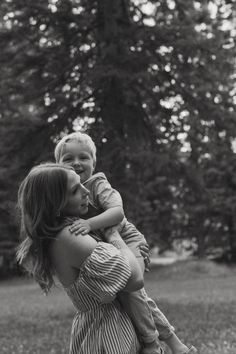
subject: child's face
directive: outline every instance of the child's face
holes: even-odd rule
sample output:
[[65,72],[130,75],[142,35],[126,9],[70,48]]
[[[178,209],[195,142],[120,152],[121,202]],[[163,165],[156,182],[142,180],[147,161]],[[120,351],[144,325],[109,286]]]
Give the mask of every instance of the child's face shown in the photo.
[[90,148],[85,144],[86,143],[73,141],[66,144],[64,153],[63,154],[60,160],[60,163],[66,164],[72,166],[77,174],[79,175],[82,183],[83,183],[89,178],[92,176],[94,169],[94,162]]

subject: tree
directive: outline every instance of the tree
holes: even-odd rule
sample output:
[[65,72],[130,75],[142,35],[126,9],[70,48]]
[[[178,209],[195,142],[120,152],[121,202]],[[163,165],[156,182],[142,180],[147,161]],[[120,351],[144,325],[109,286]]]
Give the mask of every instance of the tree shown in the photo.
[[[5,235],[12,238],[13,233],[7,225],[12,223],[12,212],[7,204],[9,200],[15,206],[16,192],[19,182],[31,166],[41,161],[52,159],[53,144],[60,134],[79,127],[89,131],[97,143],[99,152],[98,168],[104,170],[113,183],[122,193],[128,214],[151,239],[160,239],[170,244],[173,239],[182,235],[198,237],[198,227],[208,220],[211,210],[208,180],[209,171],[225,152],[223,143],[227,140],[227,156],[234,157],[230,143],[235,137],[235,106],[234,75],[235,35],[225,24],[234,23],[235,11],[233,2],[220,0],[216,4],[210,1],[203,2],[178,0],[154,1],[102,0],[98,1],[70,0],[41,0],[36,3],[29,0],[5,0],[0,5],[2,17],[0,35],[1,54],[0,59],[1,89],[1,165],[9,185],[3,189],[4,204],[3,208],[8,214],[7,223],[3,211],[0,217],[0,224],[6,223]],[[213,221],[210,230],[214,229]]]

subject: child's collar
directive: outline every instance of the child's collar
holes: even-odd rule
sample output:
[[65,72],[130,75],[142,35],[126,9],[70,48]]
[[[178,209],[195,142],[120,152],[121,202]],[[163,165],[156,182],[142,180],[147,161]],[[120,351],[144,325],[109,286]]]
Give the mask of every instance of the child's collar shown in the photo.
[[104,178],[102,179],[106,178],[105,174],[103,172],[99,172],[94,174],[85,181],[82,183],[85,184],[88,182],[98,178]]

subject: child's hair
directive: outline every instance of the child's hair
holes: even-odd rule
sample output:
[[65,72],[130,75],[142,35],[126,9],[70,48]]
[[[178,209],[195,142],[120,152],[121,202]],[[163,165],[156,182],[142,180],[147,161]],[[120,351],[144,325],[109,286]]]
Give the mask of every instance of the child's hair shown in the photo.
[[63,137],[57,144],[55,148],[54,154],[56,162],[59,163],[62,156],[67,143],[76,142],[82,143],[86,144],[89,148],[91,152],[94,163],[96,163],[96,148],[95,144],[92,139],[88,134],[79,132],[74,132]]
[[46,163],[33,168],[22,182],[19,189],[18,196],[18,205],[20,210],[21,222],[21,236],[24,240],[19,246],[17,252],[17,260],[28,272],[32,274],[46,294],[49,290],[54,283],[53,278],[53,271],[48,251],[50,242],[55,239],[56,235],[64,226],[61,211],[65,205],[67,200],[67,190],[68,170],[74,170],[71,167],[63,165],[51,163]]

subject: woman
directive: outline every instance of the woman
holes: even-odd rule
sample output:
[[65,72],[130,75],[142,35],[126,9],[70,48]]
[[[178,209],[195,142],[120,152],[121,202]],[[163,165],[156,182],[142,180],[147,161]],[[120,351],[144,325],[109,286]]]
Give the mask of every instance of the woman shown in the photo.
[[131,321],[116,299],[116,295],[120,290],[130,292],[135,291],[143,287],[143,275],[134,256],[117,233],[108,234],[104,236],[106,242],[98,242],[89,235],[81,236],[75,236],[68,230],[68,217],[78,217],[86,214],[88,210],[88,192],[80,182],[80,177],[69,167],[56,164],[43,164],[32,169],[21,185],[19,191],[19,205],[21,213],[21,233],[24,239],[17,252],[18,261],[32,274],[45,292],[49,291],[54,282],[52,275],[56,274],[78,311],[73,322],[70,347],[70,354],[119,354],[123,353],[134,354],[139,353],[139,344]]

